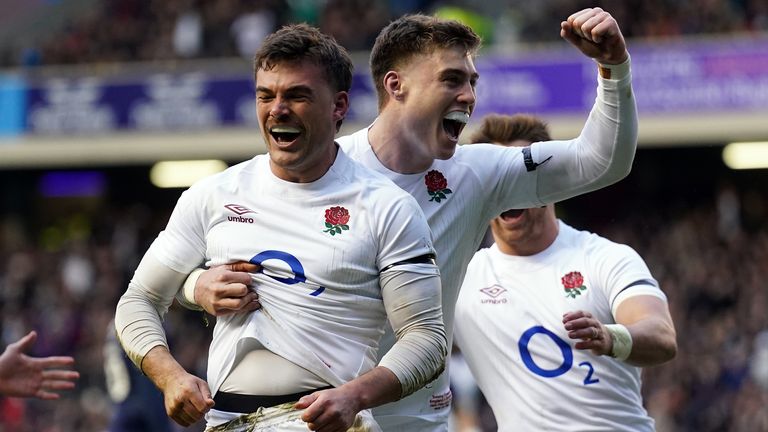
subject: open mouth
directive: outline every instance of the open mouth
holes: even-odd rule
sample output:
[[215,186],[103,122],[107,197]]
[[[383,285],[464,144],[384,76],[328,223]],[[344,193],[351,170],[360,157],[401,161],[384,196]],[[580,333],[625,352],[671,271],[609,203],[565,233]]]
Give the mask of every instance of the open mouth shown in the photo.
[[442,121],[443,128],[448,135],[455,141],[457,141],[464,127],[465,127],[469,120],[470,114],[464,111],[452,111],[445,116]]
[[292,142],[298,138],[301,133],[300,129],[296,127],[284,126],[275,126],[269,129],[269,133],[277,143],[283,144]]
[[502,219],[507,221],[519,218],[523,213],[526,210],[522,209],[513,209],[503,212],[500,216]]

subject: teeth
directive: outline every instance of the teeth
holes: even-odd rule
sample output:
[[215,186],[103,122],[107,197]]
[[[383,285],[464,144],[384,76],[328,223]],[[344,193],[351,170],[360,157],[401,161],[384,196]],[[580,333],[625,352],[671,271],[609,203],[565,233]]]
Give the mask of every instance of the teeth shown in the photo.
[[455,121],[465,124],[468,123],[470,117],[469,113],[462,111],[452,111],[445,116],[444,119]]
[[299,128],[295,127],[283,126],[275,126],[270,129],[270,132],[275,133],[299,133],[301,132]]

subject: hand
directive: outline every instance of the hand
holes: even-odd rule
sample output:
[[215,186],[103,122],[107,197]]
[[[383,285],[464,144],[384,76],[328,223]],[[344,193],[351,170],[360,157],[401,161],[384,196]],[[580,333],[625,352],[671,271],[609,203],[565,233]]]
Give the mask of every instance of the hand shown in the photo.
[[194,296],[195,302],[211,315],[218,316],[234,313],[247,313],[259,309],[261,305],[258,300],[258,294],[248,286],[252,283],[250,273],[258,272],[262,267],[246,262],[237,262],[230,264],[215,266],[201,274],[196,283]]
[[560,35],[586,55],[603,64],[619,64],[625,62],[629,55],[626,48],[626,44],[616,21],[611,15],[600,8],[588,8],[575,13],[568,17],[566,21],[561,22],[561,30]]
[[45,400],[52,400],[57,399],[61,396],[53,391],[74,389],[75,385],[74,381],[79,378],[79,373],[75,371],[58,369],[73,366],[74,358],[67,356],[57,356],[38,358],[28,356],[24,353],[31,348],[37,337],[36,332],[32,331],[17,342],[10,344],[0,356],[0,395],[16,397],[34,397]]
[[319,391],[303,397],[294,405],[294,409],[306,409],[301,417],[310,430],[324,432],[346,432],[353,424],[357,414],[361,409],[359,400],[343,387]]
[[592,317],[591,313],[584,311],[574,311],[563,314],[563,321],[564,327],[568,332],[568,338],[573,339],[581,340],[573,346],[579,350],[584,350],[589,349],[596,355],[611,355],[613,344],[612,336],[598,320]]
[[214,405],[210,390],[205,380],[185,372],[173,377],[163,389],[164,401],[167,415],[180,425],[186,427],[195,423],[201,419]]

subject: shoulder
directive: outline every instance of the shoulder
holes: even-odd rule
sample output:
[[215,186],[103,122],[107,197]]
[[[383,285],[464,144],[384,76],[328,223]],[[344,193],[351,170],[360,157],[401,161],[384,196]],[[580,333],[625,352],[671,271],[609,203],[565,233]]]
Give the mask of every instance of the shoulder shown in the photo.
[[577,247],[586,253],[587,257],[594,262],[603,262],[616,263],[626,260],[643,260],[640,256],[631,246],[613,241],[609,239],[589,231],[583,230],[578,230],[560,221],[561,234],[565,236],[573,246]]
[[237,190],[239,184],[243,183],[244,179],[259,171],[259,165],[265,165],[268,169],[268,156],[266,155],[259,155],[253,158],[230,167],[218,173],[203,178],[197,181],[188,188],[182,195],[188,199],[209,199],[217,195],[218,192],[229,192]]

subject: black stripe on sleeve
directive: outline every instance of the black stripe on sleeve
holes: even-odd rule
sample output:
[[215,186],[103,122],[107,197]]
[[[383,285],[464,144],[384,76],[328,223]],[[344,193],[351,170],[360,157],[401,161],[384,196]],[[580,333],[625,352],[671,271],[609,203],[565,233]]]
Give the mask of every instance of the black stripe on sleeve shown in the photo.
[[656,287],[660,289],[659,285],[655,280],[651,279],[644,279],[642,280],[638,280],[631,283],[622,289],[615,295],[611,301],[611,309],[613,309],[613,305],[617,297],[624,291],[635,286],[642,285],[648,285]]

